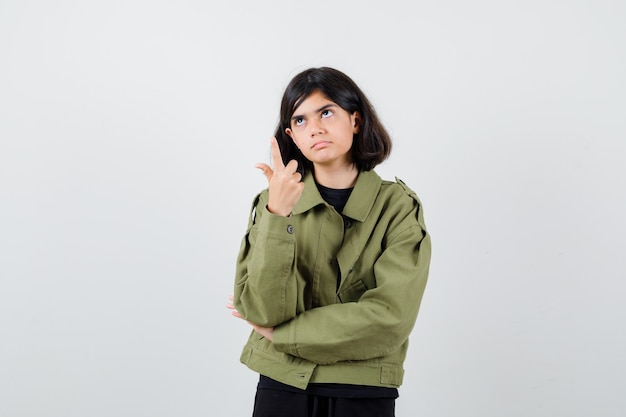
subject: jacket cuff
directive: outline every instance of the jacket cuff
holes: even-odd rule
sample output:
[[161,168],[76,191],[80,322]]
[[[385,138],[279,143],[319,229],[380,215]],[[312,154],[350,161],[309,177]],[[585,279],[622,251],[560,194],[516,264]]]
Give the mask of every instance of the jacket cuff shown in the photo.
[[295,339],[295,327],[289,321],[274,328],[273,338],[272,342],[273,346],[277,351],[289,354],[294,356],[298,356],[295,344],[293,342]]
[[278,215],[271,213],[265,206],[264,210],[264,214],[261,218],[259,228],[271,236],[282,239],[293,239],[295,231],[293,224],[293,218]]

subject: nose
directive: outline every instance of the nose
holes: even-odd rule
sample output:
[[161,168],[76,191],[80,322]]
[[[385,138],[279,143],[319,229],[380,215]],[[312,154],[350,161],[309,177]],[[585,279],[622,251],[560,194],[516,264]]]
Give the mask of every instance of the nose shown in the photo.
[[310,135],[313,136],[318,135],[323,133],[323,128],[322,121],[319,119],[314,119],[309,122]]

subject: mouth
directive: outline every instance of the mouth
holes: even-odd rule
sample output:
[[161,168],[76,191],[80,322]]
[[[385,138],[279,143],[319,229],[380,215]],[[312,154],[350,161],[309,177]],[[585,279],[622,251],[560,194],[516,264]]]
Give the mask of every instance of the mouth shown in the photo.
[[311,149],[317,149],[322,148],[326,146],[331,142],[327,141],[317,141],[319,142],[315,142],[311,147]]

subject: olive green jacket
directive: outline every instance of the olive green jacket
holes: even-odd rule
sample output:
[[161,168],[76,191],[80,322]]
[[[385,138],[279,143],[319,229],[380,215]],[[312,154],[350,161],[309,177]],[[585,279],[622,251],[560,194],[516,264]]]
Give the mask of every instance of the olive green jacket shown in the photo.
[[234,305],[246,320],[267,327],[275,327],[273,342],[252,331],[240,360],[251,369],[278,381],[303,389],[311,382],[341,383],[391,387],[401,386],[409,335],[413,328],[427,280],[431,253],[430,237],[425,227],[421,204],[415,193],[399,180],[395,182],[383,181],[373,170],[360,173],[354,188],[341,215],[321,197],[311,174],[306,174],[304,191],[289,217],[277,216],[267,211],[268,191],[264,190],[256,197],[237,261]]

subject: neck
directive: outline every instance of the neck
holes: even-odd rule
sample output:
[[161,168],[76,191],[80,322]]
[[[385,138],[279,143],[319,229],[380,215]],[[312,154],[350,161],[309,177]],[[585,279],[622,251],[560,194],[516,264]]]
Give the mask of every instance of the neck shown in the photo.
[[315,166],[313,172],[316,182],[328,188],[341,189],[351,188],[355,185],[359,172],[355,165],[348,165],[332,168],[320,166]]

